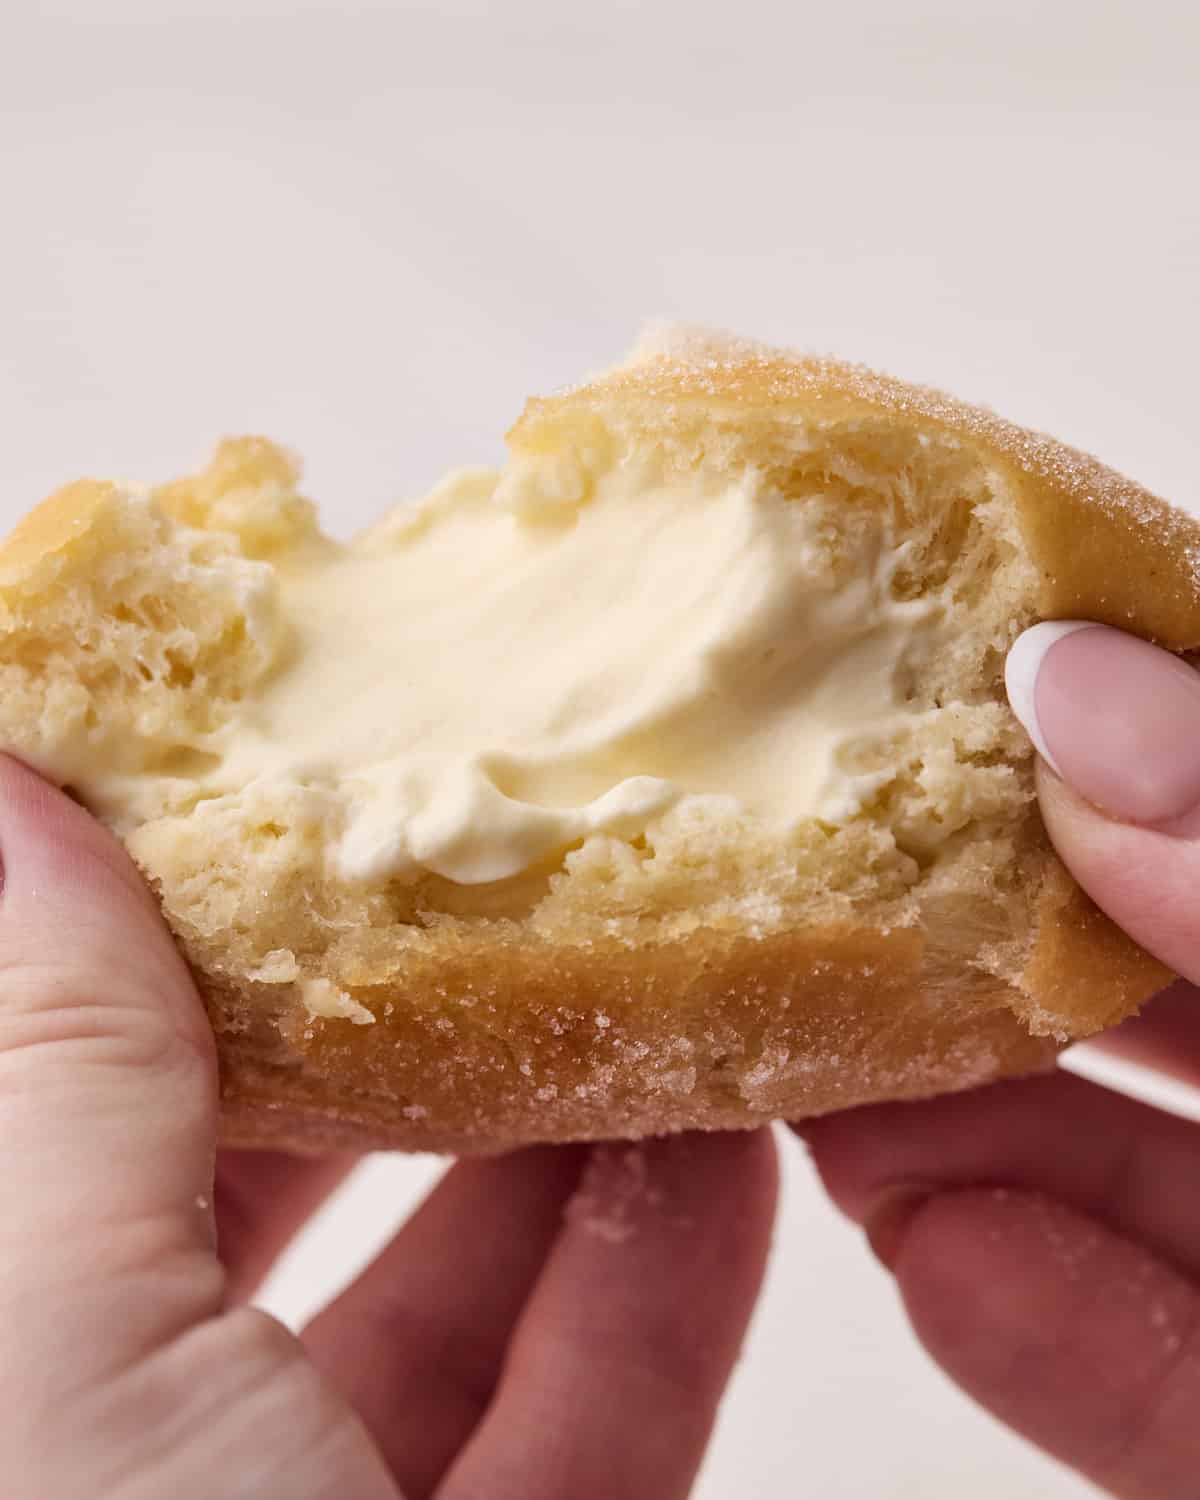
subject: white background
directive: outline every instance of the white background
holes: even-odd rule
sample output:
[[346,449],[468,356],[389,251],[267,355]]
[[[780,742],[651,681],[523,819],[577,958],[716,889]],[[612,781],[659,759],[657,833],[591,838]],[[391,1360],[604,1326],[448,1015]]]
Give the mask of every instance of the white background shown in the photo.
[[[667,3],[253,0],[218,8],[184,0],[108,0],[28,6],[9,4],[0,15],[0,514],[5,524],[51,488],[83,473],[160,479],[197,463],[220,434],[263,430],[306,453],[309,485],[336,531],[348,531],[458,462],[491,461],[525,394],[559,385],[617,356],[645,316],[680,317],[867,360],[953,389],[1092,449],[1179,502],[1197,501],[1196,341],[1200,330],[1200,23],[1191,4],[1094,0],[864,0],[840,5]],[[794,1145],[769,1287],[698,1493],[703,1500],[868,1497],[890,1500],[1068,1500],[1086,1489],[975,1412],[910,1345],[889,1283],[821,1200]],[[281,1270],[267,1300],[293,1319],[318,1301],[408,1207],[437,1164],[393,1159],[374,1162]]]

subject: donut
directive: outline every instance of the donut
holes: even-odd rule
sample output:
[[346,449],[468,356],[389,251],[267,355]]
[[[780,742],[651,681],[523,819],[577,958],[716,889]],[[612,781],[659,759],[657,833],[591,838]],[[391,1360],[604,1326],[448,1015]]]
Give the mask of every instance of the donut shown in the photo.
[[1049,845],[1035,804],[1033,749],[1003,695],[1006,650],[1036,620],[1086,617],[1185,652],[1200,648],[1200,523],[1082,454],[938,393],[832,360],[808,358],[697,330],[653,330],[622,365],[576,388],[527,403],[499,469],[461,468],[348,543],[323,534],[291,453],[259,437],[227,440],[198,474],[152,487],[81,480],[36,507],[0,548],[0,744],[66,788],[117,833],[148,881],[194,974],[218,1041],[225,1139],[234,1144],[489,1153],[522,1145],[736,1127],[957,1089],[1052,1066],[1062,1046],[1128,1017],[1171,976],[1110,923],[1074,884]]

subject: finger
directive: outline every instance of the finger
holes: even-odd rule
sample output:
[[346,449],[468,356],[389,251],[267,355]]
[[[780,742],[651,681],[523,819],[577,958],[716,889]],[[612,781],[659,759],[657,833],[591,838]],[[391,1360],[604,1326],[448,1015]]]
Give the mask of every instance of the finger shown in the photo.
[[1098,905],[1145,948],[1186,978],[1200,981],[1200,905],[1194,896],[1200,885],[1200,676],[1187,663],[1138,639],[1106,627],[1085,626],[1063,635],[1063,625],[1037,625],[1019,640],[1008,661],[1009,698],[1045,758],[1038,777],[1041,808],[1048,831],[1065,863]]
[[17,763],[0,756],[0,843],[4,880],[0,912],[0,1280],[0,1401],[6,1494],[190,1494],[200,1472],[223,1494],[396,1496],[390,1476],[351,1412],[309,1366],[297,1341],[273,1320],[247,1307],[220,1318],[223,1276],[214,1248],[212,1192],[217,1116],[215,1049],[202,1005],[151,896],[117,842],[75,804]]
[[1086,1047],[1102,1051],[1175,1078],[1194,1087],[1200,1087],[1200,990],[1186,982],[1180,980],[1149,1002],[1141,1013],[1111,1030],[1088,1040]]
[[826,1185],[843,1210],[864,1226],[878,1256],[894,1270],[914,1327],[930,1352],[969,1392],[1017,1429],[1118,1494],[1150,1500],[1189,1492],[1179,1485],[1199,1457],[1191,1419],[1182,1421],[1177,1404],[1200,1397],[1200,1307],[1192,1278],[1200,1275],[1200,1204],[1194,1191],[1200,1136],[1193,1125],[1064,1073],[919,1103],[871,1107],[804,1123],[802,1129]]
[[1188,1272],[1200,1276],[1200,1195],[1194,1191],[1200,1164],[1200,1131],[1191,1123],[1068,1074],[1000,1083],[976,1091],[922,1102],[873,1106],[806,1122],[801,1128],[828,1191],[845,1213],[877,1235],[885,1230],[892,1204],[917,1196],[982,1184],[1023,1189],[1055,1197],[1158,1252]]
[[355,1283],[310,1324],[303,1336],[313,1359],[350,1400],[373,1433],[408,1500],[429,1496],[491,1400],[513,1327],[562,1225],[563,1208],[577,1182],[586,1148],[537,1148],[490,1160],[463,1162],[451,1169],[405,1227]]
[[193,984],[146,889],[116,841],[71,801],[13,760],[0,756],[0,847],[5,877],[0,919],[0,1140],[5,1166],[0,1178],[0,1327],[6,1347],[31,1364],[81,1383],[219,1306],[222,1274],[212,1251],[211,1187],[216,1125],[216,1070],[211,1034]]
[[497,1394],[482,1422],[438,1493],[443,1500],[641,1500],[679,1500],[688,1493],[761,1282],[774,1210],[776,1171],[772,1138],[759,1134],[694,1136],[595,1150],[560,1237],[517,1326]]
[[356,1165],[357,1157],[347,1154],[318,1158],[297,1157],[279,1151],[225,1149],[218,1154],[214,1190],[218,1250],[226,1271],[226,1301],[234,1302],[249,1299],[289,1242]]
[[931,1355],[975,1399],[1034,1442],[1123,1500],[1175,1500],[1194,1493],[1200,1462],[1200,1296],[1191,1280],[1136,1245],[1055,1200],[1001,1190],[965,1189],[938,1195],[913,1210],[907,1229],[893,1249],[893,1270],[914,1329]]

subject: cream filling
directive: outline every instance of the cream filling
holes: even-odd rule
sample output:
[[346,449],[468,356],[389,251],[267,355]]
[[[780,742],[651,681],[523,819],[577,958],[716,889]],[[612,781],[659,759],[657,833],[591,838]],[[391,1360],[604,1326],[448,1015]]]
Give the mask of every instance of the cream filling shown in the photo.
[[892,545],[883,516],[867,519],[839,537],[836,575],[831,559],[832,501],[782,499],[749,475],[737,485],[699,478],[663,484],[629,467],[612,468],[591,486],[572,471],[557,476],[513,464],[504,472],[462,471],[350,547],[329,547],[277,565],[280,606],[290,640],[275,669],[211,745],[220,765],[198,778],[206,795],[234,795],[249,806],[284,781],[323,788],[334,809],[327,858],[348,881],[414,876],[424,869],[468,886],[510,877],[598,831],[636,837],[684,797],[717,793],[781,831],[815,818],[836,824],[855,815],[886,773],[854,774],[854,753],[906,720],[900,664],[938,623],[938,603],[892,599],[889,580],[905,549]]

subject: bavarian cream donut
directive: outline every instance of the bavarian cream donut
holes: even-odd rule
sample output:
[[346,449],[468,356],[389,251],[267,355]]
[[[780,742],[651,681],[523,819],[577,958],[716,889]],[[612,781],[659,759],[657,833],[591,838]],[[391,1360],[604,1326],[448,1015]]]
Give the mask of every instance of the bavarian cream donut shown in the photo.
[[942,396],[857,369],[698,333],[654,335],[616,372],[525,409],[502,469],[462,469],[346,546],[322,535],[291,456],[262,439],[228,441],[199,475],[150,489],[87,481],[68,486],[35,510],[0,550],[0,743],[66,786],[118,833],[147,877],[196,976],[219,1042],[227,1139],[316,1149],[343,1144],[490,1153],[520,1144],[739,1126],[953,1089],[1049,1065],[1061,1045],[1126,1017],[1168,978],[1080,894],[1049,847],[1034,802],[1032,749],[1003,696],[1004,655],[1020,630],[1045,617],[1093,618],[1186,651],[1200,646],[1200,524],[1084,456]]

